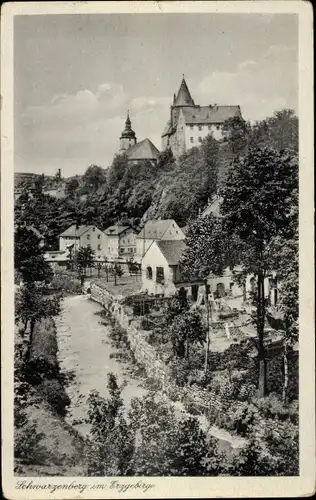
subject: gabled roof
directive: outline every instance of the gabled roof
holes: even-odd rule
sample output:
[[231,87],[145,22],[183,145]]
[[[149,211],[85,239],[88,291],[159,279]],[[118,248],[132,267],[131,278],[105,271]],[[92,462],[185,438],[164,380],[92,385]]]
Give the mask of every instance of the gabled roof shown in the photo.
[[159,151],[151,141],[147,138],[125,150],[129,160],[157,160],[159,155]]
[[107,236],[117,236],[129,229],[132,229],[131,226],[113,225],[106,229],[104,232]]
[[218,197],[213,198],[213,199],[210,203],[204,210],[201,215],[201,217],[204,217],[209,215],[212,214],[216,217],[221,217],[220,211],[220,207],[223,200],[223,198],[216,196]]
[[170,225],[170,224],[175,223],[175,221],[171,219],[163,220],[158,219],[160,220],[148,220],[145,225],[144,227],[137,236],[137,238],[148,239],[161,239],[168,229]]
[[33,226],[26,226],[26,228],[28,231],[32,231],[40,240],[44,239],[44,238],[43,234],[39,233],[41,232],[39,231]]
[[188,88],[184,78],[183,78],[176,98],[173,105],[176,106],[194,106],[194,102],[191,96]]
[[181,240],[179,241],[165,241],[161,240],[155,242],[163,254],[169,265],[178,265],[181,257],[186,246],[185,242]]
[[81,225],[76,227],[76,225],[73,225],[69,227],[69,228],[59,235],[59,237],[65,237],[63,236],[74,237],[80,237],[87,231],[91,228],[96,227],[92,225]]
[[236,116],[241,116],[240,106],[236,105],[219,106],[216,105],[212,106],[198,106],[183,108],[182,112],[184,116],[186,124],[219,124],[223,123],[227,120]]

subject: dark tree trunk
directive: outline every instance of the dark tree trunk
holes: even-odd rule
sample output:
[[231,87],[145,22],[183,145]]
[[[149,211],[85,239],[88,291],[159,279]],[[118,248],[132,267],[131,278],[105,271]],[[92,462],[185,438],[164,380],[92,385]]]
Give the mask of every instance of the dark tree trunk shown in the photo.
[[266,393],[266,364],[264,342],[265,309],[264,282],[264,273],[258,273],[257,280],[257,322],[258,344],[258,352],[259,372],[258,395],[260,397],[264,397]]

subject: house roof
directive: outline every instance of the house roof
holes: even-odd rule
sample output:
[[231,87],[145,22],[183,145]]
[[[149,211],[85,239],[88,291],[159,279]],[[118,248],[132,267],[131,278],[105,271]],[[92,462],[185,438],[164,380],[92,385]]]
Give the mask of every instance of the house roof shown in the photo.
[[147,138],[137,143],[126,150],[126,154],[129,160],[157,160],[159,155],[159,151],[151,141]]
[[220,207],[223,200],[223,198],[219,197],[215,197],[211,202],[204,210],[201,215],[203,217],[207,216],[211,214],[212,214],[216,217],[221,217],[220,211]]
[[63,236],[74,237],[80,237],[87,231],[91,228],[95,226],[91,225],[81,225],[76,227],[76,225],[73,225],[69,227],[69,228],[59,235],[59,237],[65,237]]
[[175,223],[175,221],[171,219],[162,220],[158,219],[160,220],[148,220],[145,225],[144,227],[137,236],[137,238],[148,239],[161,239],[169,227],[171,223]]
[[160,250],[163,254],[169,265],[178,265],[183,252],[186,247],[186,243],[182,240],[178,241],[169,241],[159,240],[161,241],[156,241],[156,243]]
[[186,124],[219,124],[223,123],[227,120],[236,116],[241,116],[240,106],[236,105],[219,106],[215,105],[213,106],[201,106],[187,107],[182,109]]
[[183,78],[176,98],[173,105],[176,106],[194,106],[194,102],[192,98],[186,83],[185,79]]
[[132,229],[131,228],[130,226],[114,225],[112,226],[111,226],[104,231],[105,234],[109,236],[117,236],[124,232],[128,229]]
[[35,227],[31,226],[26,226],[26,229],[33,232],[40,240],[43,239],[44,239],[44,237]]

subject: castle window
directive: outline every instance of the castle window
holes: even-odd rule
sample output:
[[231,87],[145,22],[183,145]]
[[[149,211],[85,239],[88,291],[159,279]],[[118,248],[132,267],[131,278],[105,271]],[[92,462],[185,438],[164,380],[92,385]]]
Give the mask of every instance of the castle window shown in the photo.
[[193,143],[194,141],[193,137],[190,137],[190,142]]
[[199,136],[198,140],[201,144],[202,141],[202,138],[200,137]]

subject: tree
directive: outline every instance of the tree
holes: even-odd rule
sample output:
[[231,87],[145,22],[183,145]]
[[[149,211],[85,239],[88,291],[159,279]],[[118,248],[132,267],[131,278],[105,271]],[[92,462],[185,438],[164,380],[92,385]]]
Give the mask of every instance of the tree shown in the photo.
[[30,334],[29,345],[32,345],[32,338],[36,321],[40,321],[42,319],[58,315],[60,311],[61,295],[50,296],[45,294],[45,289],[35,285],[37,284],[29,282],[16,294],[15,315],[16,321],[21,321],[23,324],[22,335],[23,337],[30,322]]
[[124,408],[123,401],[121,397],[121,390],[113,373],[108,373],[108,383],[109,399],[102,398],[97,391],[92,391],[89,396],[88,401],[89,405],[88,416],[88,420],[91,425],[91,431],[90,448],[88,456],[88,460],[89,474],[97,476],[113,476],[128,475],[130,471],[130,462],[132,458],[134,450],[134,437],[123,415]]
[[123,276],[124,272],[122,268],[118,263],[114,263],[113,267],[114,281],[115,287],[117,284],[117,277],[119,277]]
[[188,358],[190,345],[198,341],[202,346],[206,337],[205,328],[202,323],[199,311],[195,310],[189,310],[176,316],[169,328],[169,334],[173,347],[173,351],[175,355],[181,358]]
[[141,399],[135,398],[132,400],[129,415],[130,424],[135,434],[138,445],[135,451],[132,462],[132,468],[135,475],[146,476],[169,476],[173,474],[171,468],[176,452],[176,442],[177,424],[174,409],[168,405],[166,401],[162,398],[156,398],[154,393],[149,393]]
[[212,438],[208,443],[205,432],[201,428],[196,418],[190,417],[187,419],[181,420],[178,425],[178,431],[176,437],[176,452],[171,468],[173,475],[192,476],[218,475],[217,453],[215,441]]
[[65,188],[66,194],[69,198],[74,199],[77,189],[78,191],[79,186],[79,182],[77,178],[73,177],[68,180],[67,180]]
[[81,194],[92,194],[98,190],[102,186],[106,183],[106,171],[102,167],[95,165],[90,165],[85,172],[82,177],[81,182]]
[[81,277],[83,272],[85,277],[86,273],[86,269],[89,267],[91,268],[94,266],[95,252],[91,247],[89,244],[87,247],[80,247],[76,254],[75,260],[76,266],[78,270]]
[[266,306],[264,280],[273,269],[274,264],[273,253],[273,245],[275,237],[287,235],[291,221],[292,208],[296,203],[298,180],[298,165],[297,156],[289,151],[278,151],[268,148],[255,148],[248,151],[247,155],[236,159],[231,169],[226,184],[222,190],[221,194],[223,201],[221,210],[224,218],[224,223],[228,234],[236,235],[245,245],[239,263],[242,267],[242,274],[252,274],[256,277],[257,289],[255,300],[256,304],[256,323],[258,338],[259,379],[259,396],[264,396],[266,388],[266,370],[264,340],[264,332],[266,316]]
[[53,273],[49,265],[44,258],[44,249],[40,245],[40,239],[33,230],[27,227],[20,226],[15,230],[14,247],[14,265],[16,270],[21,274],[23,281],[27,283],[37,281],[49,281],[52,277]]

